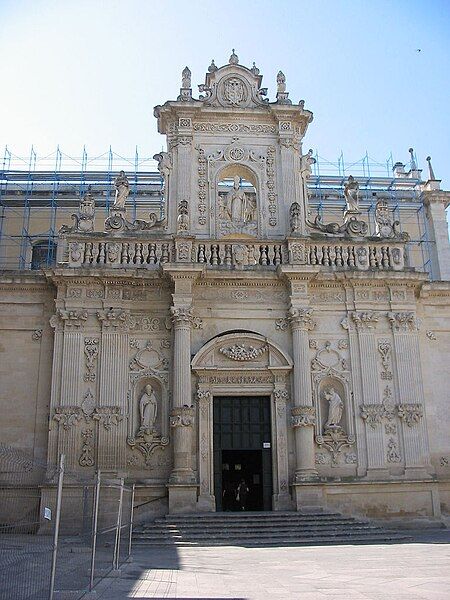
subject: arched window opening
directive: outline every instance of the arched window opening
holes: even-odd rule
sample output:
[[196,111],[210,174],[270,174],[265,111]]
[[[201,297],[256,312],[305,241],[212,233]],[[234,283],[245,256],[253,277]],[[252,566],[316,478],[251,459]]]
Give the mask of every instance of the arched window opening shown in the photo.
[[39,241],[33,244],[32,248],[31,261],[31,270],[38,270],[44,267],[50,266],[55,264],[56,260],[56,243],[52,240],[48,239]]

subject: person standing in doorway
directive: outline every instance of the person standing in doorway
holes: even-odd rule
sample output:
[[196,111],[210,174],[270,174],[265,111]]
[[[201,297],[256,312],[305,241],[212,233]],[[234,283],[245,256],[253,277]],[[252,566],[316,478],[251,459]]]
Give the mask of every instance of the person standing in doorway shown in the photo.
[[246,509],[247,496],[249,492],[249,489],[244,479],[241,479],[241,481],[238,486],[236,492],[236,499],[241,509],[241,510],[245,511]]

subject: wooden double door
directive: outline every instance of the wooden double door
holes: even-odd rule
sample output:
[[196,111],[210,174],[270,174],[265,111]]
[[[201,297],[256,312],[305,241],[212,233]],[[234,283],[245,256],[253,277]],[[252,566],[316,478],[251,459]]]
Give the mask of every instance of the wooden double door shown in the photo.
[[216,511],[233,511],[242,510],[242,499],[236,500],[236,490],[243,480],[249,491],[245,500],[245,510],[267,511],[272,509],[272,466],[270,397],[264,396],[215,396],[213,407],[214,490],[216,501]]

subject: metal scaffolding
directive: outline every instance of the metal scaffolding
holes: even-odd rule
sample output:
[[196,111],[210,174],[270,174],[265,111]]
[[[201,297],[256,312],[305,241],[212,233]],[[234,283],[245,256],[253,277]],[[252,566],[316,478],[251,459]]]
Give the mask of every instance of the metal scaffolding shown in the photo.
[[[7,146],[4,152],[0,177],[0,269],[26,269],[31,267],[29,250],[39,242],[45,255],[43,263],[49,265],[54,263],[58,229],[58,215],[62,209],[67,223],[77,206],[80,198],[90,185],[98,208],[107,215],[114,196],[114,180],[120,170],[126,171],[130,184],[129,208],[131,220],[135,219],[139,209],[157,211],[162,219],[165,210],[161,179],[155,160],[145,155],[140,155],[137,146],[133,157],[127,158],[110,150],[100,155],[89,157],[85,146],[78,157],[68,156],[58,146],[54,153],[40,157],[32,146],[28,158],[17,157]],[[316,212],[326,220],[326,212],[344,210],[343,188],[349,175],[353,175],[358,181],[360,188],[360,208],[366,215],[370,232],[375,230],[375,203],[382,197],[387,200],[403,231],[414,230],[409,247],[418,246],[421,252],[423,269],[432,275],[431,247],[432,243],[423,204],[419,200],[421,180],[410,176],[398,177],[391,153],[383,163],[372,159],[367,152],[360,160],[346,163],[342,151],[336,161],[326,159],[316,152],[313,171],[308,183],[311,217]],[[411,162],[405,166],[417,172],[417,159],[411,154]],[[40,216],[38,230],[33,220],[38,211]],[[18,256],[18,261],[10,258],[14,255]],[[13,245],[18,251],[10,250]]]

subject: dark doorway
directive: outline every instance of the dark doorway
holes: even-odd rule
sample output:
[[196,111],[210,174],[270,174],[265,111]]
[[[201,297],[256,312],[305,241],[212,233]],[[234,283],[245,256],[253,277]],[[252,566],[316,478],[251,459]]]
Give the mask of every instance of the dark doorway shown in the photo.
[[271,510],[272,499],[271,436],[270,397],[214,397],[214,482],[217,511],[232,511],[242,509],[236,499],[236,489],[243,478],[249,490],[246,501],[246,510]]

